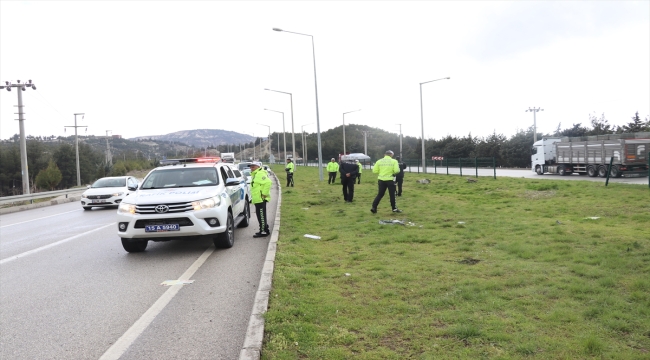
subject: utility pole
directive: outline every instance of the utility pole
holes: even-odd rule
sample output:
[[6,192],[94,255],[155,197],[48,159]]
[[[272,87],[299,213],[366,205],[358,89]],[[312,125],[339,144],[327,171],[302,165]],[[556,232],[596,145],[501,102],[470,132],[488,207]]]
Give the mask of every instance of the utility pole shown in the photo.
[[77,186],[81,186],[80,175],[79,154],[78,145],[78,141],[77,128],[79,127],[83,127],[87,128],[87,126],[78,126],[77,123],[77,115],[81,115],[83,120],[86,114],[82,113],[74,113],[75,119],[75,125],[73,126],[64,126],[67,127],[74,127],[75,129],[75,142],[76,160],[77,182]]
[[538,107],[539,108],[532,108],[528,107],[530,108],[524,111],[527,112],[533,112],[534,116],[534,142],[538,141],[537,140],[536,123],[536,113],[540,111],[544,111],[545,110]]
[[403,124],[397,124],[400,128],[400,134],[399,138],[400,142],[399,153],[400,161],[403,161],[402,154],[402,132],[401,125]]
[[109,144],[109,132],[111,132],[111,130],[106,130],[106,147],[107,145],[106,154],[106,164],[110,166],[112,166],[112,157]]
[[32,80],[28,80],[28,83],[22,84],[17,79],[17,84],[13,84],[9,81],[5,81],[5,85],[0,85],[0,89],[5,89],[10,92],[12,88],[16,88],[18,95],[18,113],[19,117],[18,119],[19,123],[20,139],[21,166],[22,180],[23,194],[30,194],[27,154],[26,149],[26,143],[24,125],[24,116],[22,100],[22,91],[26,91],[26,88],[30,87],[34,90],[36,90],[35,86],[32,82]]
[[367,148],[367,137],[370,132],[371,131],[364,131],[358,130],[364,134],[364,154],[367,155],[368,155]]

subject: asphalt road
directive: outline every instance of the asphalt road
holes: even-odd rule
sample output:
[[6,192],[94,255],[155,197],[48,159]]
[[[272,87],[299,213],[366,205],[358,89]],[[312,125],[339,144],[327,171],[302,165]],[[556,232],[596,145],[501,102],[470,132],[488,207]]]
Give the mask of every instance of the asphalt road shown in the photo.
[[[237,359],[241,351],[270,238],[252,239],[259,225],[253,214],[249,228],[236,229],[234,246],[230,249],[215,249],[211,241],[194,241],[150,242],[146,252],[130,254],[124,251],[116,231],[115,209],[82,210],[79,201],[3,215],[0,220],[0,359],[204,359]],[[168,287],[160,285],[165,280],[177,280],[190,273],[191,284]],[[277,191],[274,187],[272,202],[268,204],[268,216],[272,227],[275,216]],[[120,348],[111,347],[119,340]]]

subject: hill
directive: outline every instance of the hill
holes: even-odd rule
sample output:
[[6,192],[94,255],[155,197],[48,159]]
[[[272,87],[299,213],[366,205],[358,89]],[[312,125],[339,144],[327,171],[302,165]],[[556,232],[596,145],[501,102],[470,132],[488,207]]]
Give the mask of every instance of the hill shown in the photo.
[[233,131],[214,129],[199,129],[195,130],[184,130],[162,135],[142,136],[129,139],[132,140],[139,141],[146,140],[169,141],[182,143],[196,147],[215,147],[219,145],[246,143],[253,142],[255,137],[245,134],[238,133]]

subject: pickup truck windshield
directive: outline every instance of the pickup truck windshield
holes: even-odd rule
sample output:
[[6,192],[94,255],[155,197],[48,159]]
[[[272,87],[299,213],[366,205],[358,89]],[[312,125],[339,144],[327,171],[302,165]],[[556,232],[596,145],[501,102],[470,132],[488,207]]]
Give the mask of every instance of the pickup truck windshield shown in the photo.
[[152,172],[144,181],[141,189],[154,189],[169,188],[186,187],[209,186],[214,186],[219,184],[217,173],[215,168],[209,167],[211,168],[185,168],[163,169]]

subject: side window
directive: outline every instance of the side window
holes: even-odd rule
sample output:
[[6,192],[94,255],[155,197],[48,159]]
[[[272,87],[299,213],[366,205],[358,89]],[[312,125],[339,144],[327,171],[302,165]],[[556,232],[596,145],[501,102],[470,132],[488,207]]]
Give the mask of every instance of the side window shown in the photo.
[[233,169],[234,175],[238,178],[242,177],[242,175],[239,170],[235,169]]
[[227,173],[229,178],[233,178],[235,177],[232,171],[228,166],[227,169],[226,167]]
[[224,185],[225,184],[228,177],[228,175],[225,168],[223,167],[221,167],[220,172]]

